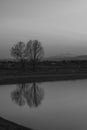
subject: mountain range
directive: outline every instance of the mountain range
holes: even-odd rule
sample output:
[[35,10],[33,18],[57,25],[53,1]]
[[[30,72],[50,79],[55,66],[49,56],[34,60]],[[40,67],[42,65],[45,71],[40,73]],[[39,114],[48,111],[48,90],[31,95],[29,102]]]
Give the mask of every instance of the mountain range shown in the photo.
[[[42,58],[44,59],[42,60],[49,61],[56,61],[69,60],[87,60],[87,55],[81,55],[67,54],[60,54],[62,55],[51,56]],[[13,58],[9,58],[7,59],[0,59],[0,62],[5,61],[14,61],[14,59]]]
[[69,55],[70,56],[64,55],[66,56],[63,55],[61,56],[53,56],[47,57],[43,60],[51,61],[55,61],[68,60],[87,60],[87,55],[81,55],[77,56]]

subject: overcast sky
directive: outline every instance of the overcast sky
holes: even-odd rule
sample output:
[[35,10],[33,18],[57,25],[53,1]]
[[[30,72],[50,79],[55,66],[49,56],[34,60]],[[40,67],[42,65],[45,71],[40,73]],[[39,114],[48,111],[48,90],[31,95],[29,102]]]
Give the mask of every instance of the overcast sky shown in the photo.
[[40,41],[41,41],[45,51],[46,56],[48,56],[68,53],[77,54],[87,54],[87,0],[0,0],[0,58],[2,57],[6,57],[6,59],[9,55],[9,51],[11,47],[14,43],[16,43],[21,40],[25,42],[36,39]]

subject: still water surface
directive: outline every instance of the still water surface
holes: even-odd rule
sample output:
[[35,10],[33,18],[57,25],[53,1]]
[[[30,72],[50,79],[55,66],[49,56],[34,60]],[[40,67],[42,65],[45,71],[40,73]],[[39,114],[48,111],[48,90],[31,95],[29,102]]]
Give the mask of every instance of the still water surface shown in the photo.
[[87,80],[77,80],[75,81],[63,81],[53,82],[33,83],[28,83],[24,84],[24,83],[12,85],[1,85],[0,88],[0,116],[12,121],[13,121],[19,124],[26,126],[35,130],[82,130],[87,130]]

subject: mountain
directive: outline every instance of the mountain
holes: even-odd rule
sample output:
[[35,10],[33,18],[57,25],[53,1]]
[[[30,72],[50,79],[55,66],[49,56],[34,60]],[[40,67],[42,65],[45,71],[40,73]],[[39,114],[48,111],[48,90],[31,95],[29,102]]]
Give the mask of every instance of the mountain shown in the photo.
[[[43,61],[44,60],[47,61],[45,60],[50,61],[55,61],[68,60],[87,60],[87,55],[81,55],[75,56],[77,55],[66,53],[68,54],[55,55],[57,56],[44,57]],[[0,59],[0,62],[9,61],[14,61],[14,59],[10,58],[6,59]]]
[[57,61],[66,60],[87,60],[87,55],[83,55],[75,56],[69,55],[71,56],[64,55],[66,56],[61,55],[63,56],[53,56],[47,57],[43,60],[53,61]]

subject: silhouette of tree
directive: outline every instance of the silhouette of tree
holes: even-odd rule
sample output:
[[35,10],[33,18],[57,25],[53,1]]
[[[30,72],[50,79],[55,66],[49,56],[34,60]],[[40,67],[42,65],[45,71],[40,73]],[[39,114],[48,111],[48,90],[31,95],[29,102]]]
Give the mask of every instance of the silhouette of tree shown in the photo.
[[25,43],[21,41],[16,44],[14,44],[14,45],[11,49],[11,54],[16,60],[20,61],[22,65],[22,69],[24,70],[24,59],[26,58],[25,51],[25,47],[26,49],[25,44]]
[[20,106],[26,105],[24,104],[26,103],[31,107],[36,107],[40,105],[44,95],[44,93],[43,89],[37,86],[36,83],[32,83],[34,84],[31,86],[28,84],[19,84],[17,85],[17,89],[11,93],[11,97],[14,102]]
[[15,90],[14,92],[12,92],[11,96],[13,101],[20,106],[21,106],[25,105],[25,101],[23,95],[23,91],[20,89]]
[[38,107],[40,105],[44,95],[43,89],[37,86],[35,82],[34,82],[32,86],[26,91],[25,92],[25,97],[27,101],[27,104],[31,107]]
[[24,63],[25,59],[26,59],[31,61],[33,66],[33,70],[35,70],[36,64],[36,63],[42,59],[44,55],[43,47],[42,47],[41,43],[37,40],[31,40],[26,43],[28,44],[25,44],[25,43],[21,41],[14,45],[11,49],[11,54],[14,58],[22,63],[22,68],[24,71],[24,65],[25,61]]
[[42,45],[40,44],[42,43],[37,40],[31,40],[27,42],[26,51],[26,56],[27,54],[29,59],[32,63],[33,65],[33,69],[35,72],[36,64],[36,63],[42,59],[44,55],[44,51]]

